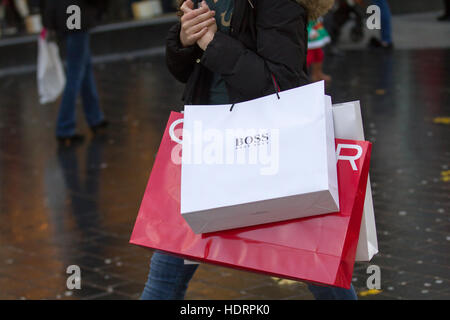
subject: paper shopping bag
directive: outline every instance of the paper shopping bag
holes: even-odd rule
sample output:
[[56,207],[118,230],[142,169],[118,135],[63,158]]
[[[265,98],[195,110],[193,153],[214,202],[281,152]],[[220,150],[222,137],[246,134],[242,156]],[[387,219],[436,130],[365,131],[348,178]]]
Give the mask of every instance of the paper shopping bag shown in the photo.
[[323,81],[285,91],[279,93],[280,100],[275,94],[249,101],[236,104],[231,109],[229,105],[186,106],[184,111],[181,189],[181,212],[195,233],[205,233],[334,212],[339,209],[336,166],[336,157],[334,151],[334,133],[332,126],[331,105],[328,113]]
[[[365,140],[364,137],[363,125],[359,101],[333,105],[334,130],[336,138],[344,139]],[[368,178],[363,215],[360,233],[356,256],[356,261],[370,261],[374,255],[378,253],[378,246],[374,211],[370,181],[370,178]]]
[[[181,168],[179,155],[181,151],[180,139],[182,114],[173,112],[170,116],[151,174],[143,199],[130,241],[134,244],[159,250],[187,259],[297,280],[307,281],[346,288],[350,288],[357,244],[358,240],[368,172],[371,147],[370,143],[361,141],[337,140],[339,188],[340,192],[340,211],[330,214],[206,234],[195,234],[180,213],[180,186]],[[168,133],[172,132],[173,140]]]

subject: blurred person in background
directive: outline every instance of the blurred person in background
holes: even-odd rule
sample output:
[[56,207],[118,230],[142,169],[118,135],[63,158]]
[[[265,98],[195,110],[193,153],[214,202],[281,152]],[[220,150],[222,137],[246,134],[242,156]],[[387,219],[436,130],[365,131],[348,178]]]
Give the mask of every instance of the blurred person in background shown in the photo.
[[327,31],[324,27],[322,22],[322,18],[317,19],[309,22],[307,30],[308,30],[308,42],[307,63],[307,67],[310,68],[310,80],[314,82],[322,80],[329,82],[331,81],[331,77],[323,72],[323,64],[325,53],[324,55],[323,47],[331,41],[330,37]]
[[[166,59],[169,70],[175,78],[186,84],[183,100],[187,104],[205,104],[214,105],[235,103],[253,99],[282,90],[286,90],[308,84],[306,65],[307,45],[307,29],[308,19],[316,19],[332,6],[334,0],[207,0],[195,6],[192,0],[182,0],[181,5],[182,14],[181,21],[170,29],[166,44]],[[157,251],[152,256],[149,275],[141,299],[148,300],[184,299],[188,284],[199,265],[185,264],[183,259]],[[315,285],[307,285],[316,299],[334,299],[357,300],[353,285],[349,290]]]
[[[102,13],[106,10],[107,0],[41,0],[41,11],[43,15],[43,23],[45,28],[56,33],[59,38],[63,38],[66,43],[66,83],[61,102],[57,121],[56,136],[59,142],[65,145],[69,145],[84,141],[84,136],[76,132],[76,104],[78,95],[81,94],[84,112],[87,122],[94,135],[106,128],[108,124],[99,105],[99,99],[93,72],[91,58],[89,30],[100,20]],[[72,5],[76,5],[80,7],[81,11],[81,29],[68,30],[67,21],[71,14],[67,14],[67,8]]]
[[24,21],[21,16],[16,4],[13,0],[0,0],[2,8],[1,13],[3,17],[2,27],[4,35],[14,35],[21,32],[25,29]]
[[350,30],[350,37],[353,42],[359,42],[363,40],[365,26],[364,21],[365,13],[363,0],[337,0],[334,8],[327,13],[323,18],[323,23],[331,39],[331,43],[327,47],[329,53],[334,54],[343,54],[338,48],[338,45],[343,27],[349,22],[353,24]]
[[381,22],[381,40],[374,37],[371,38],[369,44],[370,47],[376,48],[393,49],[392,30],[392,21],[391,23],[392,18],[390,8],[387,0],[372,0],[373,4],[380,8]]
[[445,10],[443,15],[440,16],[436,19],[439,21],[450,21],[450,0],[443,0],[444,4],[444,10]]

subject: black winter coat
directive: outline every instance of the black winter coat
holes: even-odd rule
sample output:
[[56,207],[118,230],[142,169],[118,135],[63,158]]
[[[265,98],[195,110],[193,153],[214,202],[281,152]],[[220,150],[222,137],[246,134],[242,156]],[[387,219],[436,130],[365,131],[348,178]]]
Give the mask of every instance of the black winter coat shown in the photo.
[[72,5],[76,5],[80,7],[81,15],[81,31],[87,31],[98,23],[101,18],[102,13],[106,10],[107,4],[107,0],[40,0],[40,7],[43,18],[43,24],[47,29],[56,31],[59,35],[78,30],[69,30],[67,27],[67,19],[71,16],[67,12],[67,8]]
[[180,81],[187,84],[183,96],[184,104],[207,104],[209,100],[208,94],[210,87],[212,72],[219,73],[224,79],[230,99],[230,103],[240,102],[275,93],[274,78],[277,86],[281,91],[307,84],[308,80],[306,66],[307,42],[307,30],[308,16],[305,8],[297,2],[290,0],[235,0],[229,36],[218,31],[204,52],[196,45],[184,49],[179,38],[181,23],[177,24],[170,29],[166,44],[166,62],[171,73]]

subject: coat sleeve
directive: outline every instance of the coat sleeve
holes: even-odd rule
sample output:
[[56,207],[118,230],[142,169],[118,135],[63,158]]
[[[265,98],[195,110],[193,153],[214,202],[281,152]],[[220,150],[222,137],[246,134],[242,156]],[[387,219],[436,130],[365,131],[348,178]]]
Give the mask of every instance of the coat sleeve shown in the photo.
[[169,70],[177,80],[186,83],[193,70],[197,60],[202,56],[202,50],[196,45],[188,47],[183,47],[180,41],[179,37],[181,25],[180,23],[176,23],[169,31],[166,41],[166,63]]
[[274,93],[274,86],[272,80],[272,75],[274,76],[280,89],[285,90],[308,83],[305,70],[307,46],[307,38],[306,31],[307,17],[306,10],[299,4],[291,0],[258,0],[255,7],[256,13],[256,52],[245,47],[240,41],[220,32],[216,33],[213,39],[206,49],[202,57],[202,64],[212,71],[221,74],[227,84],[247,97],[258,97]]

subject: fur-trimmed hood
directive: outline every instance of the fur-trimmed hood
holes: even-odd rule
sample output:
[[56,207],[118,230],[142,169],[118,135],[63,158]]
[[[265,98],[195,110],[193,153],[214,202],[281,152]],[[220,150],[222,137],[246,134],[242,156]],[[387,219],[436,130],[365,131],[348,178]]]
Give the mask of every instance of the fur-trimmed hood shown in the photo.
[[335,1],[333,0],[296,0],[297,2],[303,6],[307,10],[308,14],[308,19],[310,20],[314,20],[324,15],[325,13],[331,9]]

